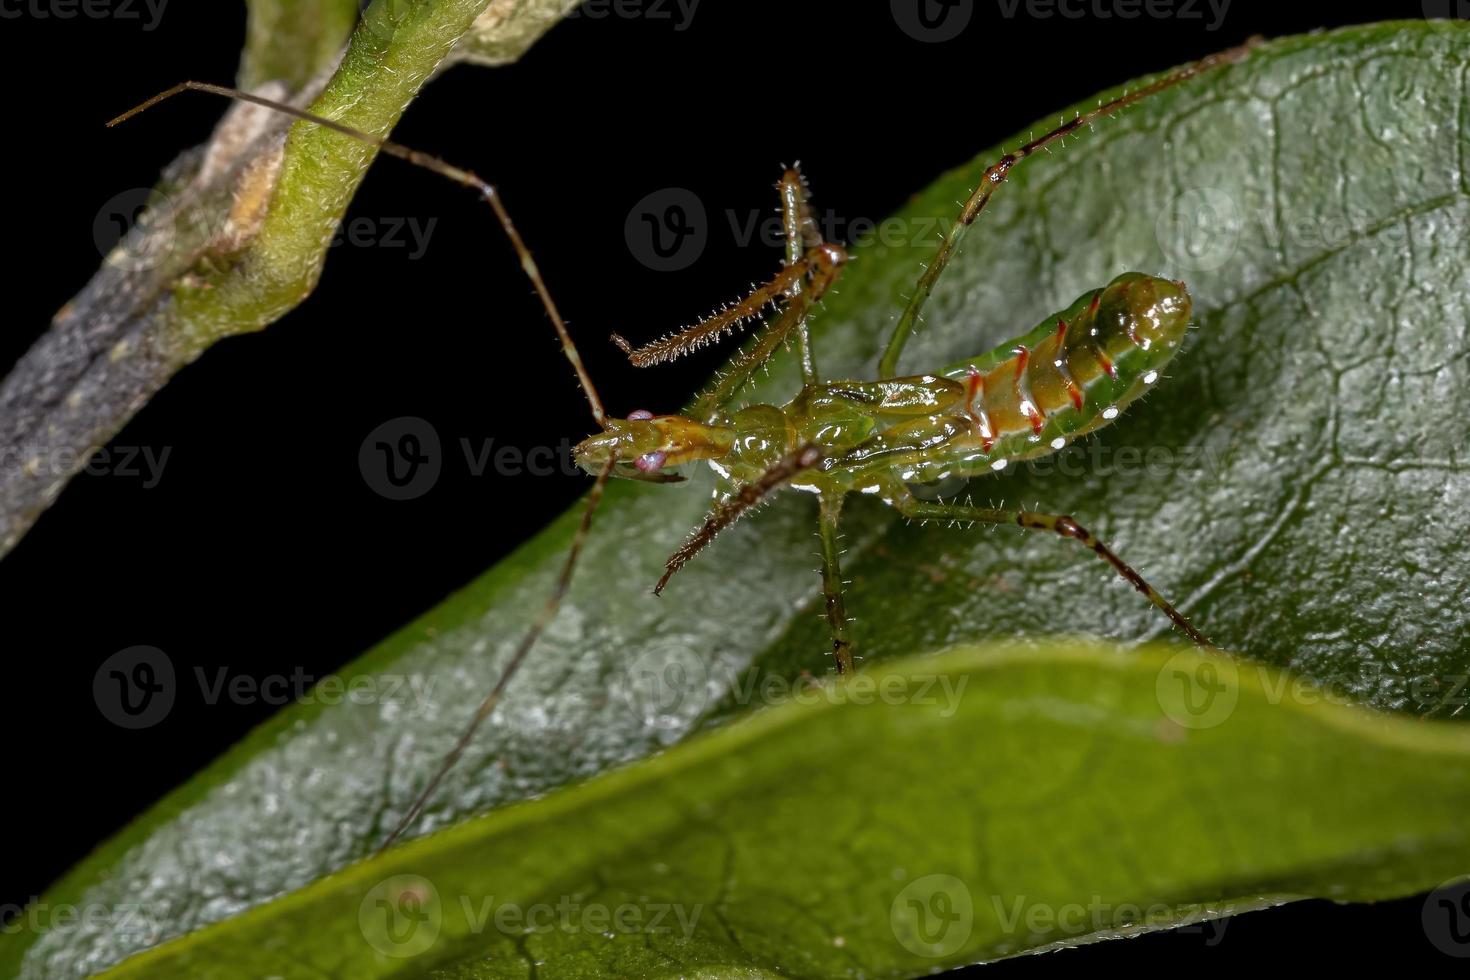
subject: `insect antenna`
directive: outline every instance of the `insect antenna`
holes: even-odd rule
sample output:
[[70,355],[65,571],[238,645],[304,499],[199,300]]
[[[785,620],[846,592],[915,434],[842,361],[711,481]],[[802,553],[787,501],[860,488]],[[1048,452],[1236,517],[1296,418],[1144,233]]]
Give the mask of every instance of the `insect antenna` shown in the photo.
[[454,166],[439,158],[290,105],[234,88],[196,81],[185,81],[156,95],[108,122],[108,128],[117,126],[168,99],[188,91],[198,91],[261,106],[341,134],[440,175],[475,191],[490,205],[555,329],[561,342],[563,352],[573,367],[598,427],[603,427],[606,417],[599,395],[582,361],[565,323],[532,255],[506,209],[495,186],[468,170]]
[[[188,80],[157,95],[108,122],[111,128],[185,91],[197,91],[254,104],[333,131],[445,177],[475,191],[491,206],[557,333],[565,355],[574,370],[599,428],[604,428],[606,416],[601,400],[528,246],[524,242],[494,186],[468,170],[456,167],[441,159],[307,111],[238,89]],[[557,612],[568,591],[595,514],[618,460],[616,453],[608,459],[588,494],[582,516],[551,596],[501,672],[495,684],[421,793],[377,851],[387,850],[413,824],[446,775],[451,771],[486,720],[493,712],[502,695]]]
[[605,487],[618,461],[614,453],[600,472],[587,498],[581,519],[565,560],[555,588],[538,617],[503,669],[495,685],[483,701],[429,782],[379,849],[378,854],[392,846],[415,821],[446,775],[451,771],[482,725],[493,712],[510,681],[519,670],[536,642],[554,617],[570,586],[575,567],[590,531],[594,514],[601,501]]

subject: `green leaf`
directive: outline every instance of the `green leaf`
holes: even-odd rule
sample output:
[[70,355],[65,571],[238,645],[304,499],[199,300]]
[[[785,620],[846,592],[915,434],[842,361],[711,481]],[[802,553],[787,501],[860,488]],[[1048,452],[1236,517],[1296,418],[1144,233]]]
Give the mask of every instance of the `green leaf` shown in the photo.
[[[1289,666],[1338,696],[1416,715],[1462,715],[1470,573],[1465,475],[1467,242],[1465,77],[1470,31],[1425,23],[1374,26],[1268,44],[1247,61],[1141,105],[1058,153],[1018,169],[941,283],[904,365],[918,371],[981,352],[1127,268],[1187,279],[1200,323],[1170,379],[1082,450],[1099,458],[1005,474],[972,486],[976,495],[1072,513],[1112,543],[1217,642],[1251,662]],[[418,793],[546,596],[576,519],[569,514],[505,562],[345,671],[380,688],[372,704],[321,698],[283,713],[84,862],[46,897],[48,902],[157,909],[156,931],[140,938],[102,922],[10,938],[0,948],[0,966],[38,976],[71,976],[303,887],[372,852]],[[487,728],[431,804],[424,830],[648,756],[761,701],[765,685],[828,669],[812,564],[812,501],[792,493],[728,533],[654,601],[645,588],[707,504],[702,479],[685,488],[614,486],[566,605]],[[847,507],[849,605],[868,664],[983,637],[1089,632],[1128,641],[1166,633],[1152,609],[1081,549],[1062,540],[907,526],[872,500]],[[942,222],[997,150],[919,194],[879,244],[863,249],[813,327],[822,368],[837,376],[867,376]],[[1394,853],[1348,840],[1356,811],[1345,811],[1340,860],[1374,864],[1373,876],[1308,881],[1293,860],[1315,858],[1302,834],[1266,834],[1291,846],[1275,881],[1234,848],[1198,860],[1201,891],[1147,893],[1166,904],[1296,891],[1361,898],[1398,893],[1465,869],[1462,851]],[[1028,739],[1002,730],[985,743],[956,738],[976,759],[937,770],[930,791],[963,800],[984,789],[992,766],[1023,767],[1042,781]],[[855,753],[802,771],[852,783],[788,824],[882,810],[897,791]],[[1208,794],[1217,831],[1274,821],[1301,793],[1216,792],[1210,779],[1180,770],[1159,792]],[[814,909],[798,862],[762,882],[792,932],[759,945],[762,962],[826,955],[792,902]],[[1373,792],[1323,736],[1261,760],[1261,779],[1281,764],[1334,773],[1337,792]],[[1101,782],[1078,783],[1078,812],[1108,814],[1108,840],[1132,839],[1123,798]],[[1049,840],[994,837],[994,850],[1021,865],[1053,860]],[[1108,884],[1106,854],[1082,853],[1073,872],[1085,898]],[[517,852],[555,877],[568,842],[541,849],[528,838]],[[755,394],[780,402],[797,390],[789,360]],[[668,865],[691,875],[720,852],[691,845]],[[288,209],[272,209],[281,239],[318,233]],[[347,956],[320,931],[306,958]],[[928,827],[891,845],[923,857]],[[304,203],[313,181],[305,155],[293,194]],[[734,803],[689,796],[687,813]],[[1457,778],[1454,764],[1439,770],[1446,799]],[[1068,671],[1052,670],[1058,692],[1071,691]],[[874,886],[893,866],[867,867]]]
[[1470,863],[1470,728],[1416,723],[1331,704],[1274,672],[1195,652],[1156,648],[1137,653],[1073,642],[1039,648],[963,649],[882,667],[849,682],[790,691],[794,700],[636,766],[435,835],[136,959],[106,975],[121,978],[525,977],[532,962],[539,976],[903,977],[1026,951],[1210,919],[1304,894],[1368,900],[1428,889]]

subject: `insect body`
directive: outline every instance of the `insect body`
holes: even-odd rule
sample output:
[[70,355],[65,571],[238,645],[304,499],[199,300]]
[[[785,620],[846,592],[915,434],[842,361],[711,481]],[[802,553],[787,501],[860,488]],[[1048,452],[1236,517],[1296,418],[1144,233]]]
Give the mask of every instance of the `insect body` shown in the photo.
[[[199,90],[258,104],[366,143],[473,189],[490,205],[540,298],[588,400],[598,431],[575,447],[579,465],[597,476],[555,590],[459,739],[383,846],[407,829],[498,702],[565,595],[606,483],[612,476],[673,484],[680,466],[705,460],[719,475],[712,511],[668,561],[656,593],[720,532],[769,495],[786,487],[814,494],[818,501],[823,590],[836,667],[843,674],[854,668],[854,648],[844,601],[837,534],[843,501],[852,492],[875,495],[910,519],[1017,525],[1079,541],[1097,554],[1197,643],[1208,647],[1205,637],[1121,558],[1070,516],[920,500],[909,486],[997,472],[1013,462],[1050,453],[1110,422],[1152,385],[1182,344],[1192,309],[1185,284],[1130,272],[1087,294],[1028,333],[985,354],[921,375],[899,376],[896,368],[907,338],[919,325],[923,304],[964,236],[1017,163],[1106,115],[1247,54],[1250,44],[1183,68],[1064,123],[990,166],[925,270],[871,381],[821,379],[807,328],[808,315],[840,275],[848,256],[839,245],[822,241],[808,207],[805,181],[789,170],[779,184],[787,249],[780,272],[737,303],[685,330],[637,348],[614,334],[635,367],[649,367],[719,339],[775,302],[782,307],[683,416],[637,411],[623,419],[608,417],[543,277],[493,185],[444,161],[303,110],[238,90],[196,82],[183,83],[113,121],[113,125],[181,91]],[[804,386],[786,405],[738,405],[743,385],[783,344],[797,346]]]
[[1009,463],[1047,454],[1109,422],[1150,387],[1183,341],[1192,308],[1183,284],[1130,272],[1088,294],[1023,337],[931,375],[875,381],[826,381],[809,384],[786,406],[755,405],[701,419],[645,415],[617,422],[575,447],[576,461],[594,475],[613,457],[637,461],[638,478],[695,460],[708,460],[721,478],[715,499],[725,505],[784,458],[807,444],[819,450],[822,460],[792,482],[792,488],[822,494],[885,494],[897,484],[931,483],[952,477],[972,478],[1004,469]]
[[1127,405],[1146,392],[1181,346],[1190,321],[1191,303],[1184,284],[1131,272],[1088,294],[1023,337],[934,374],[873,381],[810,381],[786,406],[753,405],[726,412],[716,406],[696,417],[637,412],[627,420],[607,420],[603,431],[579,443],[574,454],[585,470],[644,479],[669,479],[667,468],[706,459],[718,475],[714,512],[669,561],[655,593],[721,530],[782,483],[820,496],[826,608],[838,671],[852,670],[853,656],[842,595],[836,533],[842,499],[850,492],[876,495],[908,517],[1016,524],[1083,540],[1199,644],[1208,642],[1133,569],[1068,516],[929,503],[910,493],[909,485],[988,475],[1012,463],[1052,453],[1115,419]]

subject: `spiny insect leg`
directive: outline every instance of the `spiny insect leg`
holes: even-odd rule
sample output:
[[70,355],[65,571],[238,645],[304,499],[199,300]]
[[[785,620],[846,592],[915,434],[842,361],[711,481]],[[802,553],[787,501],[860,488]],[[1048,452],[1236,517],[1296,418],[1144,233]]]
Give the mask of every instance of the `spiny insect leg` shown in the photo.
[[1169,618],[1171,622],[1201,647],[1215,649],[1209,640],[1188,622],[1186,618],[1136,571],[1108,546],[1069,516],[1026,511],[990,509],[963,505],[923,502],[904,490],[892,496],[894,506],[907,517],[921,520],[934,519],[992,524],[1014,524],[1026,529],[1048,531],[1082,543],[1110,565],[1116,572]]
[[607,483],[617,463],[617,457],[613,454],[600,472],[587,498],[581,520],[575,533],[554,590],[535,621],[520,643],[503,669],[495,685],[483,701],[429,782],[379,849],[380,853],[396,842],[415,821],[444,778],[457,762],[480,728],[493,712],[505,690],[556,613],[570,588],[575,568],[591,529],[594,514],[600,503]]
[[825,611],[833,643],[833,648],[838,674],[850,674],[854,668],[853,649],[845,607],[843,582],[840,568],[839,523],[843,499],[842,494],[824,494],[820,496],[819,535],[821,541],[823,566],[822,573]]
[[765,497],[801,472],[819,464],[823,458],[820,450],[812,444],[807,444],[782,458],[755,481],[742,486],[734,499],[712,510],[703,524],[692,533],[684,545],[667,559],[665,572],[653,590],[655,595],[659,595],[673,576],[710,543],[721,532],[762,501]]
[[[787,169],[778,183],[786,248],[782,269],[771,279],[755,288],[740,300],[686,328],[636,348],[620,334],[611,334],[611,341],[628,356],[633,367],[644,368],[670,362],[705,345],[719,341],[744,322],[759,317],[767,305],[783,300],[794,303],[802,296],[804,279],[831,263],[810,211],[805,180],[797,169]],[[795,325],[804,384],[816,381],[816,371],[804,316]]]
[[612,342],[626,354],[634,367],[644,368],[666,363],[718,340],[744,322],[758,317],[767,305],[789,295],[793,288],[799,289],[802,277],[810,271],[812,262],[803,255],[794,263],[788,264],[770,280],[756,287],[746,296],[722,310],[682,330],[636,348],[617,332],[611,335]]
[[996,191],[1019,162],[1103,118],[1217,67],[1242,61],[1259,40],[1254,39],[1241,46],[1205,58],[1079,115],[1048,133],[1007,154],[988,168],[949,231],[942,240],[934,257],[920,277],[907,306],[900,317],[879,365],[879,377],[885,379],[897,376],[898,361],[909,337],[917,328],[922,310],[935,285],[958,248],[967,230],[979,217]]
[[[786,251],[785,265],[789,268],[800,263],[808,250],[824,244],[811,210],[808,185],[798,166],[786,169],[777,185],[781,201],[781,209]],[[816,384],[818,376],[807,324],[804,319],[798,326],[796,333],[799,358],[804,385]],[[802,293],[802,283],[798,280],[788,291],[787,296],[794,299]]]
[[824,244],[808,252],[811,273],[801,295],[789,300],[784,310],[761,331],[752,345],[735,358],[730,367],[702,392],[693,409],[694,418],[703,418],[727,404],[737,395],[758,368],[764,365],[796,329],[803,326],[812,309],[836,281],[847,258],[847,252],[838,245]]

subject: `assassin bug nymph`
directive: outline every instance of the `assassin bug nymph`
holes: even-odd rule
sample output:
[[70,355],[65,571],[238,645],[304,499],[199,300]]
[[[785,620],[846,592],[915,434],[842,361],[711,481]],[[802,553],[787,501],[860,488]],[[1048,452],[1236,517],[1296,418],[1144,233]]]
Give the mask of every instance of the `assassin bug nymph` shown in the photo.
[[[876,380],[822,380],[817,372],[806,319],[840,275],[848,254],[821,238],[808,208],[805,183],[796,171],[787,171],[779,185],[787,248],[781,271],[739,302],[693,326],[636,349],[619,335],[612,337],[638,368],[658,364],[726,336],[774,303],[782,307],[685,414],[657,416],[642,410],[622,419],[608,417],[550,291],[494,186],[445,161],[286,104],[223,86],[185,81],[111,121],[111,127],[183,91],[201,91],[255,104],[331,130],[453,180],[479,193],[494,211],[561,342],[600,430],[575,447],[576,462],[597,476],[553,592],[457,742],[383,846],[392,843],[409,827],[495,706],[565,596],[606,484],[611,477],[677,483],[676,467],[706,460],[719,476],[713,510],[668,561],[655,593],[723,530],[780,487],[817,495],[825,607],[837,673],[846,674],[855,666],[839,561],[838,528],[843,500],[851,492],[875,495],[909,519],[1019,525],[1076,540],[1092,550],[1198,645],[1211,646],[1182,614],[1104,543],[1070,516],[924,501],[909,486],[979,476],[1052,452],[1107,424],[1151,386],[1178,350],[1191,320],[1191,301],[1184,283],[1126,272],[1013,341],[927,375],[897,376],[897,362],[928,297],[965,234],[1017,163],[1132,104],[1249,54],[1250,43],[1213,55],[1081,114],[990,165],[924,272],[886,347]],[[749,378],[781,347],[796,342],[804,387],[787,405],[733,405]]]

